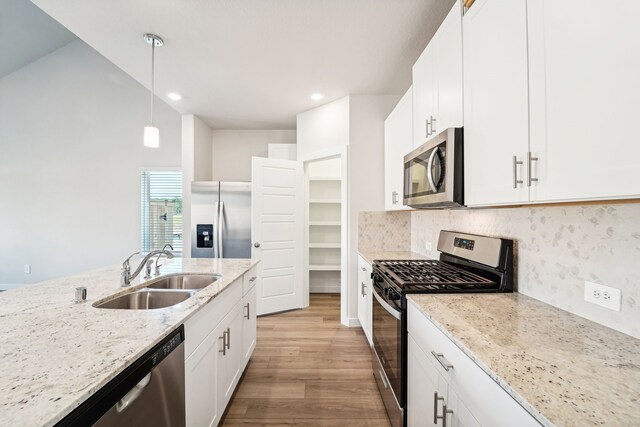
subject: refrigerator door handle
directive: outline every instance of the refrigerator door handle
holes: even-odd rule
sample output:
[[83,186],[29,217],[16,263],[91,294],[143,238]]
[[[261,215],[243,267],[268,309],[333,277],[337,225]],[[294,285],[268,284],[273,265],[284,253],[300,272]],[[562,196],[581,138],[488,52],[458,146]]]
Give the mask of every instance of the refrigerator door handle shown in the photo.
[[218,243],[219,245],[219,236],[220,232],[218,226],[220,214],[220,209],[219,202],[216,202],[214,222],[213,233],[213,246],[214,258],[218,258],[219,256]]
[[224,213],[224,202],[219,202],[218,221],[218,258],[224,258],[223,249],[223,235]]

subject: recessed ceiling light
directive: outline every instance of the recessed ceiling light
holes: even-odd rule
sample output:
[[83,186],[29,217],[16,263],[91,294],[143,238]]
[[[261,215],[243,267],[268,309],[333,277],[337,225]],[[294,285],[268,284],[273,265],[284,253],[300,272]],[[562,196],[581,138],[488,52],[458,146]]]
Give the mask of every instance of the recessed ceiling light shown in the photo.
[[168,93],[167,96],[170,99],[174,101],[178,101],[182,99],[182,97],[180,94],[176,93]]
[[324,94],[320,93],[314,93],[310,96],[312,100],[317,101],[322,100],[324,98]]

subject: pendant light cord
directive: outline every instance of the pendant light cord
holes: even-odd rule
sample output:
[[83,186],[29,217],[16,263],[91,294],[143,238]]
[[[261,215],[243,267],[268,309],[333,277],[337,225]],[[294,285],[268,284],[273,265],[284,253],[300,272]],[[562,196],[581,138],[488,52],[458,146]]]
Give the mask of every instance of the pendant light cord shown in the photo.
[[151,97],[150,101],[151,111],[151,118],[150,123],[153,127],[153,120],[154,90],[154,77],[155,55],[155,40],[152,40],[151,47],[152,45],[152,57],[151,78]]

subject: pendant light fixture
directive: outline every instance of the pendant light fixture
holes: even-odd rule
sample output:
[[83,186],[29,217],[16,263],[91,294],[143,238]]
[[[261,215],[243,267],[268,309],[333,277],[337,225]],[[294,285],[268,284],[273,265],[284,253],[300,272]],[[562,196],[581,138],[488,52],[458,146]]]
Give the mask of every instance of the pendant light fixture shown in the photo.
[[144,128],[144,146],[152,148],[159,148],[159,129],[154,126],[153,119],[154,89],[154,78],[155,56],[155,48],[163,46],[164,43],[161,37],[148,33],[144,35],[144,41],[151,46],[152,50],[151,59],[151,88],[150,99],[151,97],[150,105],[151,115],[150,124]]

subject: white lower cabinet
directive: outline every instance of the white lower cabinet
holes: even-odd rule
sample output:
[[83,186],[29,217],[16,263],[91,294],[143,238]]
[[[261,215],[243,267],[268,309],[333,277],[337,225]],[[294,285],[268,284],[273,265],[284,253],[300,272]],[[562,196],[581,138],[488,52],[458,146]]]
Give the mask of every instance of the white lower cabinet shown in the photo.
[[197,313],[185,322],[186,357],[185,370],[186,425],[191,427],[216,426],[229,402],[255,347],[256,339],[256,319],[255,315],[256,295],[256,286],[242,286],[255,276],[255,268],[230,285]]
[[372,266],[365,259],[358,255],[358,318],[370,346],[372,345],[372,309],[373,285],[371,276],[372,270]]
[[242,349],[243,355],[243,369],[248,362],[255,348],[257,335],[256,310],[256,289],[254,286],[245,296],[243,299],[243,314],[244,318],[243,325],[243,345]]
[[218,337],[212,331],[186,360],[185,365],[185,388],[186,410],[186,422],[188,426],[212,426],[217,425],[222,413],[218,406],[217,388],[218,380]]
[[464,353],[410,302],[407,309],[408,320],[408,361],[407,412],[408,426],[478,426],[493,427],[510,426],[529,427],[540,426],[536,419],[531,415]]
[[[445,379],[439,372],[430,359],[415,342],[409,334],[408,341],[408,400],[407,405],[408,409],[407,418],[408,426],[430,426],[434,425],[468,427],[481,426],[475,419],[455,392],[447,383]],[[446,416],[446,421],[442,418]]]

